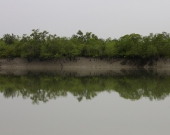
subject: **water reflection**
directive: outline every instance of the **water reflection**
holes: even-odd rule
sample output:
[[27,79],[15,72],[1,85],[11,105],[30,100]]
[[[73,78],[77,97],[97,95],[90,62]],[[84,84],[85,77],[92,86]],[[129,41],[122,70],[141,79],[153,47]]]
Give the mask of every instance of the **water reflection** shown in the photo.
[[78,77],[70,75],[71,76],[66,76],[50,74],[31,74],[15,76],[16,75],[0,75],[0,92],[7,98],[22,96],[24,98],[30,98],[34,103],[38,103],[41,101],[46,102],[51,99],[55,99],[61,96],[67,96],[68,93],[70,93],[80,101],[84,98],[87,99],[91,99],[98,95],[98,93],[105,91],[108,92],[118,92],[121,97],[127,99],[134,100],[138,100],[143,97],[147,97],[151,100],[162,100],[169,96],[170,90],[170,75],[161,75],[156,72],[140,70],[141,71],[122,71],[118,74],[111,74],[106,76],[102,75],[94,76],[84,76]]

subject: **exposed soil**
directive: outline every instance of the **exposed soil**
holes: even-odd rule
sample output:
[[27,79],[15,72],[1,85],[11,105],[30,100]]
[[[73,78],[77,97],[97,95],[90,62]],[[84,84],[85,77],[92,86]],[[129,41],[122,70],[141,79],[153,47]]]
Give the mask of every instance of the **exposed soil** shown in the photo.
[[80,57],[71,60],[69,59],[49,60],[43,60],[45,61],[35,59],[30,61],[26,59],[21,58],[9,59],[0,59],[0,73],[2,74],[8,72],[8,73],[21,74],[27,72],[52,72],[62,74],[70,74],[81,75],[79,76],[88,74],[89,75],[93,75],[97,74],[98,75],[114,73],[115,74],[121,72],[119,71],[128,70],[136,70],[141,69],[150,70],[150,69],[159,71],[163,72],[165,70],[170,70],[170,59],[144,59],[146,60],[140,59],[136,59],[116,58],[109,59],[91,58],[86,58]]

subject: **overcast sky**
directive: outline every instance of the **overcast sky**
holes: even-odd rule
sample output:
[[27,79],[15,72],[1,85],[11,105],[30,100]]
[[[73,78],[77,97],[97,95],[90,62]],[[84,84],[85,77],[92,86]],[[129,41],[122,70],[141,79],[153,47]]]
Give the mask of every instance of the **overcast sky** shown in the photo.
[[59,36],[63,36],[70,37],[74,34],[76,34],[78,30],[80,30],[85,33],[86,32],[91,32],[95,34],[99,37],[105,39],[109,37],[114,38],[118,38],[126,34],[137,33],[143,35],[149,35],[149,33],[160,33],[164,31],[170,33],[170,0],[0,0],[0,38],[5,34],[9,34],[13,33],[17,35],[30,34],[32,29],[40,29],[40,31],[46,30],[51,34],[56,34]]

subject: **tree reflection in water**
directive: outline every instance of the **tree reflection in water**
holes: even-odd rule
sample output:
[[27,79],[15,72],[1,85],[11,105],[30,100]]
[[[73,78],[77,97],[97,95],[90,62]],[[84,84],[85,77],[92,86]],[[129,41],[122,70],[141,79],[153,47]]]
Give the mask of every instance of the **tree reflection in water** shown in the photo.
[[30,98],[34,103],[38,103],[41,101],[46,102],[51,99],[55,99],[60,96],[65,97],[70,93],[80,101],[84,98],[91,99],[95,97],[98,93],[106,91],[106,92],[110,92],[114,91],[118,92],[120,96],[126,99],[134,100],[138,100],[142,97],[147,97],[151,100],[161,100],[165,99],[165,97],[169,96],[170,90],[170,86],[169,79],[170,81],[170,76],[164,75],[158,75],[157,73],[149,72],[137,72],[127,73],[124,70],[123,74],[112,75],[108,76],[89,76],[83,77],[63,76],[43,74],[36,75],[32,74],[19,76],[9,75],[0,75],[0,91],[6,98],[22,96],[24,98]]

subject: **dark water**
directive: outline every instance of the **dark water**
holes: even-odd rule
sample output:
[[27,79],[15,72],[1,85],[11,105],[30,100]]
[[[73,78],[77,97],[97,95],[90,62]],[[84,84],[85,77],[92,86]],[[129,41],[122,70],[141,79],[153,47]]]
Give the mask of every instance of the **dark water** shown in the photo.
[[170,76],[165,72],[163,75],[154,71],[142,71],[124,71],[117,73],[104,75],[100,74],[93,76],[77,76],[72,74],[62,75],[51,73],[30,73],[23,75],[0,75],[0,133],[3,135],[80,135],[114,135],[112,134],[121,135],[169,135],[170,131],[169,124],[170,126],[170,100],[169,96],[170,92]]

